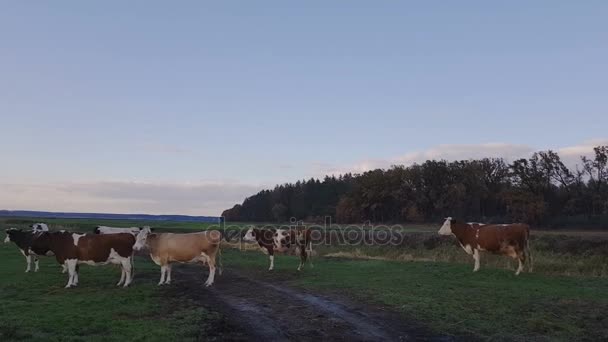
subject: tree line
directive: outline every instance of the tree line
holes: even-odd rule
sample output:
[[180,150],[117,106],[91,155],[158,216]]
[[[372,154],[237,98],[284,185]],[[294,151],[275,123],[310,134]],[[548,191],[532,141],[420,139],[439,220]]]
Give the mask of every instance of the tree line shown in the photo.
[[263,190],[222,213],[227,221],[272,222],[285,222],[291,218],[313,222],[322,222],[328,215],[336,223],[359,223],[369,221],[373,223],[432,222],[450,216],[472,221],[489,222],[524,222],[541,226],[598,227],[608,225],[608,146],[599,146],[594,148],[593,158],[581,157],[580,164],[573,170],[565,165],[558,154],[550,150],[535,153],[528,159],[519,159],[509,163],[500,158],[489,158],[448,162],[444,160],[429,160],[423,163],[409,166],[396,165],[386,169],[378,169],[359,174],[347,174],[278,185],[273,190]]

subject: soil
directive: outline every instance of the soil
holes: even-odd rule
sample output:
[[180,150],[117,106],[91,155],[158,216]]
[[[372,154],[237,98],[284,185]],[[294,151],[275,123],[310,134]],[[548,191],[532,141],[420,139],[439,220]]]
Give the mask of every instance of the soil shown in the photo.
[[[286,285],[287,280],[276,274],[269,275],[268,271],[253,272],[234,269],[226,271],[219,277],[216,273],[215,284],[207,289],[203,284],[208,272],[195,265],[180,265],[174,268],[173,284],[163,286],[162,295],[172,298],[179,297],[221,314],[223,320],[212,334],[215,339],[249,341],[444,341],[471,340],[471,337],[436,336],[418,323],[408,321],[400,314],[382,307],[356,302],[338,295],[320,294]],[[205,340],[211,337],[208,332]]]

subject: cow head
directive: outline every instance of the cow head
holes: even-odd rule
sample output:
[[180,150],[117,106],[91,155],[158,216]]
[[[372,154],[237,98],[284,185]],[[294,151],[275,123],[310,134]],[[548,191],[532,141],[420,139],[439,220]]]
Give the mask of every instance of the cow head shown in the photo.
[[291,238],[288,230],[284,229],[277,229],[273,237],[275,247],[276,246],[277,251],[284,251],[288,249],[291,245]]
[[148,227],[143,227],[139,232],[136,237],[136,241],[134,245],[133,244],[133,249],[138,251],[142,249],[146,246],[147,242],[148,235],[151,233],[151,229]]
[[15,228],[10,228],[5,231],[6,233],[6,238],[4,239],[4,243],[9,243],[13,240],[11,240],[11,235],[15,232],[19,230]]
[[48,231],[49,229],[47,225],[48,224],[42,223],[34,223],[36,224],[32,224],[30,227],[33,231],[37,232]]
[[450,235],[452,234],[451,225],[452,218],[451,217],[447,217],[445,221],[438,232],[441,235]]
[[250,227],[246,232],[242,239],[243,241],[248,242],[256,242],[256,229],[253,228],[255,227]]

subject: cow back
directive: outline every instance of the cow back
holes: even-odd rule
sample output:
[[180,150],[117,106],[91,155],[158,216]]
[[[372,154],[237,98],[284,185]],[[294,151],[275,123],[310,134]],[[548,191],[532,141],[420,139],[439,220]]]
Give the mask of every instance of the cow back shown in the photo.
[[221,240],[221,233],[216,230],[209,231],[183,234],[169,233],[149,234],[148,238],[148,243],[152,257],[175,261],[188,262],[198,257],[203,253],[208,254],[214,254],[219,247]]
[[480,228],[479,239],[481,243],[494,247],[490,250],[498,250],[502,248],[506,245],[523,248],[529,236],[529,226],[526,224],[500,224],[496,225],[487,225]]
[[83,261],[104,262],[108,259],[112,251],[113,251],[122,257],[130,257],[133,253],[133,246],[135,242],[135,238],[132,234],[124,233],[117,234],[102,235],[92,234],[88,234],[80,235],[77,243],[78,259]]

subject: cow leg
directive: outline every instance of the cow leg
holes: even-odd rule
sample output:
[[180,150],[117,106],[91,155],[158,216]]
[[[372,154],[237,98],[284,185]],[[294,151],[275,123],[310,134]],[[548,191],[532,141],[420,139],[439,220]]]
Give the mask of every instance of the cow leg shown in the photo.
[[126,273],[124,269],[125,268],[121,266],[121,277],[119,281],[116,285],[117,286],[121,286],[124,282]]
[[65,261],[66,267],[67,265],[69,275],[68,278],[68,282],[65,288],[70,288],[73,284],[75,278],[77,261],[76,259],[70,259]]
[[166,275],[166,266],[162,265],[161,266],[161,276],[160,280],[158,284],[159,286],[164,284]]
[[61,264],[62,271],[60,272],[63,274],[64,274],[68,271],[68,267],[64,264]]
[[30,272],[31,268],[31,263],[32,259],[31,255],[27,254],[25,255],[27,266],[25,271],[26,273]]
[[310,265],[311,268],[315,267],[314,266],[312,260],[312,255],[313,251],[312,250],[312,242],[309,243],[309,248],[307,252],[308,254],[308,258]]
[[209,268],[209,275],[205,283],[205,286],[208,287],[212,285],[214,281],[215,272],[216,270],[215,263],[215,259],[214,259],[207,257],[207,261]]
[[268,270],[271,271],[274,269],[274,253],[273,248],[271,248],[267,250],[269,255],[270,265]]
[[37,256],[34,256],[35,269],[34,272],[38,272],[39,270],[39,260]]
[[78,286],[79,280],[79,266],[76,262],[75,273],[72,286]]
[[133,272],[131,257],[126,257],[128,258],[124,258],[121,262],[121,265],[123,270],[124,276],[124,283],[123,287],[127,287],[131,284],[132,280],[132,270]]
[[473,256],[475,262],[474,267],[474,268],[473,272],[477,272],[479,270],[480,266],[480,256],[479,249],[474,249]]
[[300,249],[300,263],[297,270],[300,271],[304,265],[306,261],[307,257],[307,252],[305,246],[301,246]]
[[171,264],[167,264],[166,269],[166,277],[165,284],[170,284],[171,282],[171,275],[172,269]]
[[515,274],[516,276],[520,274],[524,267],[525,259],[525,255],[523,252],[519,252],[517,257],[518,261],[519,264]]

